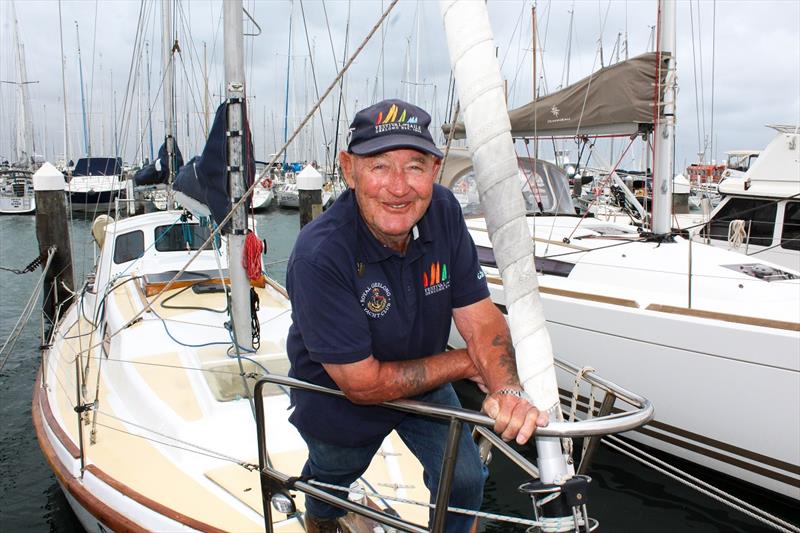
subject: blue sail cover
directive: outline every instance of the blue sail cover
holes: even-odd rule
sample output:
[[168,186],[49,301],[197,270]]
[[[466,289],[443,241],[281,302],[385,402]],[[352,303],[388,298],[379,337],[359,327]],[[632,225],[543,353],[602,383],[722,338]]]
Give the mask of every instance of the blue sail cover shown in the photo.
[[[154,185],[166,183],[168,179],[168,161],[166,139],[159,149],[158,158],[135,173],[134,180],[136,185]],[[176,141],[173,144],[175,152],[175,169],[176,173],[184,163],[181,152]]]
[[[216,223],[220,224],[230,211],[231,203],[227,171],[228,164],[227,143],[227,102],[223,102],[218,108],[205,146],[201,155],[193,158],[180,169],[173,185],[174,190],[184,194],[208,207]],[[244,129],[243,148],[245,184],[248,188],[252,185],[255,173],[255,161],[252,148],[252,142],[246,108],[243,102]]]
[[122,163],[121,158],[115,157],[91,157],[87,158],[79,158],[73,169],[72,176],[95,176],[99,175],[112,176],[121,174],[122,170]]

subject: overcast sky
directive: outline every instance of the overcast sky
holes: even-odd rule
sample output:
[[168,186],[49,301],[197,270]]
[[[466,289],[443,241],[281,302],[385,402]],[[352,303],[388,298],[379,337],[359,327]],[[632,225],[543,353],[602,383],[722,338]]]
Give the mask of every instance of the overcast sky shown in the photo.
[[[677,25],[678,103],[676,163],[678,169],[697,159],[697,152],[714,139],[707,158],[722,159],[726,150],[764,147],[774,135],[765,123],[800,124],[800,1],[796,0],[678,1]],[[114,153],[114,116],[123,158],[131,162],[149,154],[147,55],[134,56],[138,33],[144,34],[149,53],[151,117],[155,151],[163,135],[161,44],[162,26],[160,1],[80,1],[62,0],[61,7],[66,76],[71,159],[85,153],[76,29],[78,23],[84,88],[93,156]],[[292,32],[289,84],[288,125],[290,132],[316,99],[311,63],[321,93],[335,77],[334,57],[341,65],[349,22],[348,53],[352,53],[378,18],[387,0],[303,0],[244,1],[245,6],[261,28],[261,35],[246,38],[250,114],[257,157],[265,158],[283,143],[290,27]],[[401,0],[382,31],[368,44],[347,77],[342,122],[358,108],[384,97],[406,97],[429,109],[437,125],[446,119],[450,68],[437,1]],[[539,86],[549,92],[591,73],[603,65],[625,55],[625,36],[630,57],[647,51],[656,17],[656,0],[538,0],[537,9],[540,54]],[[208,65],[210,108],[214,109],[223,88],[221,2],[179,1],[174,21],[181,53],[176,60],[177,138],[187,159],[202,147],[204,47]],[[59,41],[59,4],[56,0],[16,2],[16,13],[25,54],[30,93],[37,153],[45,153],[50,161],[62,157],[64,122]],[[531,100],[531,0],[489,0],[489,10],[504,77],[508,80],[510,106],[515,107]],[[332,151],[338,91],[326,100],[322,114],[290,150],[290,158],[323,158],[326,140]],[[0,0],[0,80],[19,81],[13,55],[13,27],[10,0]],[[16,86],[0,83],[0,156],[11,156],[16,118]],[[255,34],[255,26],[246,22],[245,30]]]

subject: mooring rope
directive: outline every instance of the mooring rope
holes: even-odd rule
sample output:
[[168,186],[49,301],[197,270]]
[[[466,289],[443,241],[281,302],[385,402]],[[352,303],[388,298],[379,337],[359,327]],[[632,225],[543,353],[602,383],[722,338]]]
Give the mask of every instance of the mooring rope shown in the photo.
[[[10,334],[0,349],[0,371],[1,373],[15,347],[16,343],[26,326],[39,298],[44,283],[45,277],[49,269],[56,250],[56,246],[51,246],[47,252],[47,258],[43,268],[39,279],[35,285],[33,290]],[[29,268],[35,263],[41,263],[41,256],[25,268],[23,272]],[[30,271],[36,268],[35,265]]]

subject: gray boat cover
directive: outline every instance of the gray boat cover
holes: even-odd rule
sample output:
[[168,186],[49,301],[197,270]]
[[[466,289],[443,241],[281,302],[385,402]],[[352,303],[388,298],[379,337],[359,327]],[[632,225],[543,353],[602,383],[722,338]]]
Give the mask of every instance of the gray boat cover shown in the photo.
[[[657,53],[651,52],[608,66],[561,90],[520,107],[509,111],[512,136],[517,138],[532,137],[570,137],[578,135],[629,135],[652,128],[654,121],[655,82]],[[465,137],[464,123],[458,122],[455,127],[454,138],[461,139]],[[449,135],[451,124],[443,124],[444,135]],[[662,88],[666,69],[661,68]]]

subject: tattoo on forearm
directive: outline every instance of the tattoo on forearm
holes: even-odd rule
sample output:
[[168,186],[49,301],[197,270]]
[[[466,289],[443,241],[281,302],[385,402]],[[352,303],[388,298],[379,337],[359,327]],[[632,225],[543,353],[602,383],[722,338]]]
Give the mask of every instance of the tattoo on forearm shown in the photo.
[[415,391],[423,387],[426,382],[426,373],[425,366],[416,361],[413,361],[406,364],[401,367],[401,373],[397,380],[398,385],[407,390]]
[[500,367],[506,370],[507,376],[506,385],[517,385],[519,381],[515,356],[515,350],[512,342],[510,336],[506,335],[496,335],[492,342],[493,346],[501,348],[498,358],[498,363]]

